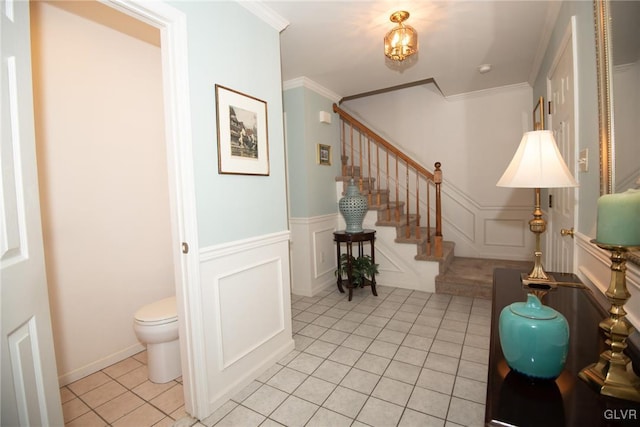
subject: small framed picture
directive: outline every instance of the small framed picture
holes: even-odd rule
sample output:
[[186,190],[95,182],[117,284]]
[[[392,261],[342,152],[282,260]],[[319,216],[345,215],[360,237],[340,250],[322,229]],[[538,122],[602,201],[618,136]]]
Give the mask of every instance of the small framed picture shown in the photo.
[[317,163],[321,165],[326,165],[330,166],[331,164],[331,148],[333,148],[329,145],[321,144],[317,144]]
[[219,85],[215,85],[218,138],[218,158],[219,174],[269,175],[269,164],[267,118],[267,102]]

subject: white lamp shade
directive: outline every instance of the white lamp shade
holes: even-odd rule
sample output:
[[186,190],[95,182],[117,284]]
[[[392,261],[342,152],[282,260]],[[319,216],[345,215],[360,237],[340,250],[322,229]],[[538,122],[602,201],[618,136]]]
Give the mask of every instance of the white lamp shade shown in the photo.
[[525,133],[511,162],[496,185],[502,187],[525,188],[541,188],[574,187],[579,185],[571,174],[558,149],[552,132],[547,130],[539,130]]

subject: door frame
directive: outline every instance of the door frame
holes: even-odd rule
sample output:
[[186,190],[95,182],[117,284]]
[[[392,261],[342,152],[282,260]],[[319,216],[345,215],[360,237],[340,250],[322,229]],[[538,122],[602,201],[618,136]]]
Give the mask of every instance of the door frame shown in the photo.
[[[573,160],[578,159],[579,147],[579,124],[580,118],[578,109],[579,101],[579,82],[577,64],[577,45],[576,34],[577,26],[576,15],[570,17],[569,23],[555,53],[550,67],[547,73],[546,82],[546,91],[548,100],[552,99],[551,79],[567,45],[571,42],[572,52],[573,82],[573,101],[574,105],[573,124]],[[545,244],[545,253],[544,265],[550,265],[550,258],[553,254],[553,239],[563,238],[557,233],[548,232]],[[573,223],[577,230],[579,214],[578,210],[579,204],[579,186],[568,190],[574,192]],[[577,273],[577,260],[576,241],[572,236],[573,251],[572,264],[573,271],[569,273]],[[550,130],[552,127],[553,115],[547,109],[547,122]],[[578,169],[576,160],[574,161],[573,170],[574,178],[579,182],[577,175]]]
[[177,307],[178,313],[185,409],[192,416],[201,419],[207,415],[207,390],[205,356],[201,306],[196,202],[193,163],[188,72],[187,23],[184,13],[162,2],[150,2],[143,0],[97,0],[108,6],[159,29],[161,36],[161,54],[166,136],[172,235]]

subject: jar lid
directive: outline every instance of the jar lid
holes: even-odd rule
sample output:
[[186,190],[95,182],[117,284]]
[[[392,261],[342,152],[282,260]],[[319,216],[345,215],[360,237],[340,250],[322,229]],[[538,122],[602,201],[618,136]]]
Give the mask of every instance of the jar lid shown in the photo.
[[512,303],[509,307],[511,312],[519,316],[537,320],[550,320],[556,318],[559,313],[551,307],[546,306],[541,303],[537,296],[533,294],[528,294],[526,302],[522,302]]

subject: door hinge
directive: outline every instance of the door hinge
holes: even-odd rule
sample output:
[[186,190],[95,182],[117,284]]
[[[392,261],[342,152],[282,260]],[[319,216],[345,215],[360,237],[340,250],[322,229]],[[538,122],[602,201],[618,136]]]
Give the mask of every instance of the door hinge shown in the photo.
[[548,101],[548,114],[550,115],[554,114],[552,112],[552,101]]
[[184,254],[188,254],[189,250],[189,247],[188,243],[184,242],[182,242],[182,253]]
[[548,207],[551,208],[553,207],[553,196],[554,195],[550,194],[548,196]]

